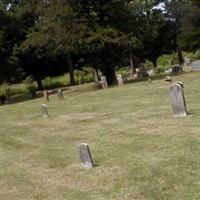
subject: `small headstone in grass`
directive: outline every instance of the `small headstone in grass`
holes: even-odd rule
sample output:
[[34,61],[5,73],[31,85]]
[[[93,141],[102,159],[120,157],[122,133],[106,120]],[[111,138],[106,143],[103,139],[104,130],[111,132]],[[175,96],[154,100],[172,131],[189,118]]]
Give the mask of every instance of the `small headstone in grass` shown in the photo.
[[166,76],[164,80],[166,82],[172,82],[172,78],[170,76]]
[[121,74],[118,74],[117,77],[117,81],[119,86],[123,86],[124,84],[123,79]]
[[193,61],[192,64],[192,70],[195,71],[200,71],[200,60],[196,60],[198,61]]
[[80,161],[83,166],[87,168],[93,168],[94,166],[90,151],[88,144],[84,143],[80,143],[78,146],[78,150],[80,157]]
[[187,112],[185,100],[184,95],[183,89],[181,85],[182,84],[176,83],[175,83],[170,86],[170,95],[172,108],[173,114],[173,116],[178,117],[187,116]]
[[101,79],[102,88],[104,89],[108,88],[107,80],[105,76],[102,76]]
[[49,94],[47,90],[44,90],[43,93],[44,97],[46,101],[49,101]]
[[59,100],[64,100],[64,97],[61,89],[60,88],[57,92],[57,93]]
[[47,107],[45,104],[42,104],[41,107],[41,112],[44,117],[49,117]]

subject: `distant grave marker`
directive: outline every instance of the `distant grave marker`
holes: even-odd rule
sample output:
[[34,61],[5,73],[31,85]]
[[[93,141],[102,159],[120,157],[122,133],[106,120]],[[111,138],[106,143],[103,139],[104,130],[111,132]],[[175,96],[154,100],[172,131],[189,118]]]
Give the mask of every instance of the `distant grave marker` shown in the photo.
[[49,93],[46,89],[45,91],[44,89],[43,94],[46,101],[49,101]]
[[182,82],[177,83],[177,82],[171,85],[169,90],[170,92],[171,104],[172,106],[173,116],[178,117],[187,116],[187,112],[185,100],[184,95],[183,88],[183,84],[181,85],[180,83]]
[[64,96],[63,95],[62,90],[59,89],[57,92],[57,93],[59,100],[64,100]]
[[196,60],[198,61],[193,61],[192,64],[192,70],[195,71],[200,71],[200,60]]
[[88,144],[84,143],[80,143],[78,146],[78,150],[80,157],[80,161],[83,166],[87,168],[93,168],[94,166],[93,162],[89,148]]
[[123,79],[121,74],[118,74],[117,77],[117,81],[119,86],[123,86],[124,84]]
[[96,69],[93,69],[92,72],[94,79],[94,85],[93,83],[94,87],[95,88],[102,88],[102,86],[99,80],[98,74]]
[[105,76],[102,76],[101,79],[102,88],[104,89],[108,88],[107,80]]
[[45,104],[42,104],[41,107],[41,112],[44,117],[49,117],[47,107]]

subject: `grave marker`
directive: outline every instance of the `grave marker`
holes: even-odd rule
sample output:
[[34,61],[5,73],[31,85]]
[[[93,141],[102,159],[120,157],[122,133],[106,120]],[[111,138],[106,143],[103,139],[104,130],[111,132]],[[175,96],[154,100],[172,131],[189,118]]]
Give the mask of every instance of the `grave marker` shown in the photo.
[[44,90],[43,93],[44,97],[46,101],[49,101],[49,94],[47,90]]
[[187,112],[185,100],[184,95],[183,89],[180,83],[175,83],[171,85],[169,90],[170,92],[171,104],[172,106],[173,116],[178,117],[187,116]]
[[80,161],[83,166],[89,168],[93,168],[94,166],[93,162],[89,148],[89,146],[85,143],[80,143],[78,146],[78,150],[80,157]]
[[49,117],[47,107],[45,104],[42,104],[41,107],[41,112],[44,117]]
[[102,76],[101,79],[102,88],[104,89],[108,88],[107,80],[105,76]]
[[59,89],[57,92],[57,93],[59,100],[64,100],[64,99],[63,95],[62,90]]
[[200,60],[196,60],[198,61],[193,61],[192,64],[192,70],[195,71],[200,71]]
[[123,79],[121,74],[118,74],[117,77],[117,81],[119,86],[123,86],[124,84]]

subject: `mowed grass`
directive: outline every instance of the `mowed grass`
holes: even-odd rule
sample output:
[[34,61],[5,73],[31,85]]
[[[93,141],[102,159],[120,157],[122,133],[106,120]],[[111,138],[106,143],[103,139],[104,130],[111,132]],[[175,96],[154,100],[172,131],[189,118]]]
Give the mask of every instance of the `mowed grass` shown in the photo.
[[[113,200],[159,200],[164,199],[175,200],[193,200],[200,199],[200,72],[193,72],[173,77],[173,81],[182,81],[184,85],[184,90],[187,107],[189,113],[188,117],[176,118],[172,116],[169,95],[169,87],[171,83],[167,83],[162,80],[154,80],[151,84],[147,81],[136,83],[126,84],[122,87],[113,87],[103,90],[92,90],[91,84],[74,87],[72,91],[64,92],[65,101],[59,101],[56,95],[51,95],[48,103],[42,98],[19,103],[1,106],[1,187],[0,196],[2,200]],[[95,165],[92,169],[85,169],[79,163],[79,156],[77,150],[78,144],[83,142],[88,143]],[[44,102],[48,106],[49,118],[41,117],[40,107]]]

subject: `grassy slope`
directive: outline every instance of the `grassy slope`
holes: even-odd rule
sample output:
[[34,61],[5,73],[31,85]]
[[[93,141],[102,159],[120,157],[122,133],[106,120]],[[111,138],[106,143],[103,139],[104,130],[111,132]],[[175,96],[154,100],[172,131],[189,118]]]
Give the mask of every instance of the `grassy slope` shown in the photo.
[[[56,95],[50,96],[50,102],[46,103],[50,114],[49,118],[43,118],[40,113],[40,105],[44,102],[43,98],[0,107],[1,111],[1,190],[1,199],[8,200],[70,200],[79,199],[88,200],[92,199],[99,200],[139,200],[148,199],[152,200],[171,199],[200,199],[200,125],[199,121],[200,115],[200,73],[196,72],[173,77],[173,81],[183,81],[187,107],[190,115],[183,118],[176,118],[172,117],[168,93],[169,85],[162,80],[154,81],[152,83],[144,82],[128,84],[121,88],[115,87],[104,90],[92,91],[86,91],[86,86],[76,87],[77,91],[64,93],[66,101],[59,101]],[[79,165],[79,157],[77,151],[77,145],[82,142],[88,143],[96,166],[90,170],[86,170]]]

